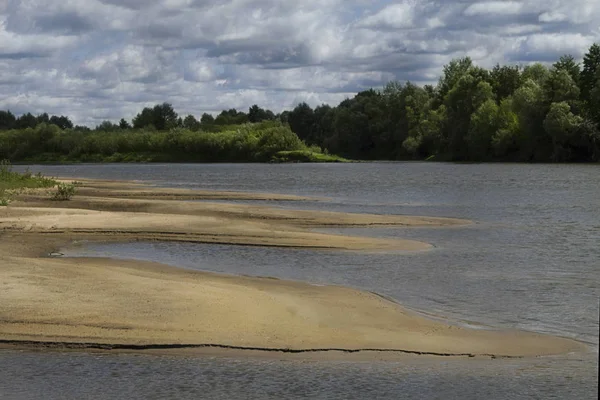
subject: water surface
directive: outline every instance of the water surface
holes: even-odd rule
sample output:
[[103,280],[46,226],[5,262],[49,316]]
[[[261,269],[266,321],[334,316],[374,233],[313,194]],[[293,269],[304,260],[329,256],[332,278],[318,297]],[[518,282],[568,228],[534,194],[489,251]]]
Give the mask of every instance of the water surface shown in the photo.
[[[192,398],[199,392],[212,398],[276,398],[313,397],[332,398],[398,398],[401,392],[405,398],[597,398],[598,304],[600,284],[600,165],[564,165],[385,163],[360,164],[218,165],[134,165],[30,166],[31,171],[63,176],[146,181],[158,186],[226,190],[238,190],[328,197],[330,201],[269,203],[274,206],[309,208],[338,211],[462,217],[476,221],[474,226],[442,229],[352,229],[339,232],[390,237],[404,237],[427,241],[437,246],[432,252],[408,255],[365,254],[213,245],[149,243],[81,246],[73,250],[78,254],[150,259],[174,265],[228,273],[267,276],[321,283],[342,284],[386,294],[410,307],[442,315],[453,320],[501,328],[518,328],[575,338],[590,344],[590,354],[524,361],[424,361],[417,363],[306,363],[275,361],[87,355],[83,354],[48,355],[33,353],[0,353],[0,383],[0,394],[26,383],[18,378],[19,372],[53,370],[67,398],[113,398],[110,391],[118,387],[102,381],[92,384],[93,377],[113,373],[134,384],[137,397],[151,399],[159,381],[172,398]],[[34,390],[48,391],[41,378],[27,381],[30,397],[39,398]],[[75,362],[86,374],[68,380]],[[81,381],[91,389],[79,389]],[[7,368],[16,373],[6,375]]]

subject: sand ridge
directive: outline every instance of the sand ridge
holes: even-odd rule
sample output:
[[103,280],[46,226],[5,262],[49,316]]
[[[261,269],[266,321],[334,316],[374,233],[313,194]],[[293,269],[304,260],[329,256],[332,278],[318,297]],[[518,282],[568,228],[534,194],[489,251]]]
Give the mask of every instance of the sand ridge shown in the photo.
[[[289,246],[359,250],[379,249],[425,251],[430,245],[420,242],[353,237],[312,232],[309,228],[340,219],[339,223],[350,225],[408,221],[418,226],[419,217],[363,216],[276,209],[243,205],[185,203],[179,200],[133,199],[100,196],[100,188],[97,194],[66,203],[54,203],[30,193],[13,207],[0,209],[0,344],[28,347],[57,344],[68,347],[145,349],[156,347],[194,349],[205,346],[252,350],[308,352],[373,350],[432,355],[513,357],[546,355],[582,351],[584,346],[573,340],[517,331],[501,332],[468,329],[425,318],[375,294],[337,286],[322,286],[272,279],[231,276],[180,269],[147,262],[107,259],[67,258],[48,258],[43,256],[82,237],[94,240],[164,239],[276,246]],[[439,224],[463,224],[467,221],[439,219]],[[431,227],[437,219],[423,219],[423,225]]]

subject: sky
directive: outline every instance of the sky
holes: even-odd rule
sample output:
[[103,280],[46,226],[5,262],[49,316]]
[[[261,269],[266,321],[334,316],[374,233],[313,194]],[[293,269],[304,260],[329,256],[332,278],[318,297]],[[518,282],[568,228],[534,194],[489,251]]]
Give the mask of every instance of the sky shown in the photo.
[[593,42],[600,42],[600,0],[542,0],[488,1],[448,0],[443,1],[321,0],[0,0],[0,109],[9,109],[17,115],[27,112],[67,115],[76,123],[93,127],[105,120],[131,119],[144,107],[164,102],[170,102],[180,115],[210,113],[232,108],[245,111],[253,104],[279,112],[302,102],[315,106],[324,103],[334,105],[362,90],[382,86],[391,80],[410,81],[421,84],[437,82],[444,65],[454,58],[469,56],[480,66],[493,67],[496,63],[525,65],[534,62],[552,62],[565,53],[580,59]]

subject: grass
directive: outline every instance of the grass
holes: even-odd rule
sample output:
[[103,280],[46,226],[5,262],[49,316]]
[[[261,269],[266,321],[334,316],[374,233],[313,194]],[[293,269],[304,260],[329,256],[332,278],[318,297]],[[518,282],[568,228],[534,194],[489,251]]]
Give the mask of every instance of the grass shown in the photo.
[[308,150],[295,150],[291,151],[280,151],[275,154],[272,159],[273,162],[312,162],[316,163],[323,162],[348,162],[350,161],[339,156],[326,154],[319,152]]
[[5,160],[0,162],[0,206],[7,206],[17,194],[21,193],[24,189],[31,188],[51,188],[56,186],[57,182],[50,178],[45,177],[40,174],[33,175],[28,171],[23,173],[13,172],[11,164]]

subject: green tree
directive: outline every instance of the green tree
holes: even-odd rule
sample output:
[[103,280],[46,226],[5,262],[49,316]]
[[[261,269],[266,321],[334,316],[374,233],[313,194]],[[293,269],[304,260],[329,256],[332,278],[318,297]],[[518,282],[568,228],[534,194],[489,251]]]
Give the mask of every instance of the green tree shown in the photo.
[[447,150],[450,157],[455,160],[465,160],[468,156],[468,150],[465,144],[465,137],[470,130],[471,116],[480,106],[488,100],[493,99],[493,92],[490,84],[469,74],[460,78],[454,87],[448,93],[444,102],[447,112],[446,138],[447,136],[448,146]]
[[8,110],[4,111],[0,110],[0,130],[7,130],[15,128],[16,122],[16,117]]
[[436,109],[428,109],[425,113],[419,124],[419,140],[420,144],[419,149],[421,156],[426,157],[443,153],[447,147],[447,140],[443,133],[446,131],[447,119],[447,112],[446,107],[443,105]]
[[119,125],[112,123],[111,121],[105,120],[100,123],[100,124],[96,126],[95,130],[98,131],[108,132],[112,132],[116,131],[120,129]]
[[494,100],[488,99],[472,114],[468,134],[466,140],[469,152],[469,159],[474,160],[483,160],[489,157],[491,153],[492,140],[494,136],[500,128],[498,124],[499,120],[498,116],[499,112],[499,107]]
[[46,113],[42,113],[36,117],[37,121],[37,124],[44,123],[51,123],[49,115]]
[[186,116],[182,123],[184,128],[192,131],[196,131],[200,130],[201,124],[194,116],[190,114],[190,115]]
[[597,85],[597,71],[600,70],[600,44],[594,43],[589,49],[587,53],[584,56],[583,65],[583,69],[581,73],[581,78],[580,82],[582,99],[585,101],[589,101],[591,99],[591,95],[594,89]]
[[35,128],[37,125],[37,118],[33,115],[30,113],[26,113],[17,118],[15,125],[15,128],[20,129],[31,128]]
[[132,122],[135,129],[140,129],[145,128],[149,126],[154,126],[154,116],[152,108],[145,107],[144,109],[133,118]]
[[534,82],[539,85],[543,85],[547,78],[549,77],[550,73],[547,67],[539,63],[535,63],[524,68],[522,74],[522,81],[524,82],[528,80],[532,80]]
[[68,117],[64,116],[53,116],[49,118],[49,123],[57,126],[61,129],[69,129],[73,128],[73,124]]
[[315,123],[314,110],[306,103],[304,102],[297,105],[288,115],[288,122],[293,132],[302,140],[310,144],[315,144],[310,141],[312,137],[311,133]]
[[509,97],[501,101],[498,108],[496,124],[498,128],[492,139],[492,143],[493,153],[495,157],[514,159],[519,149],[518,144],[520,129],[518,116],[513,109],[513,99]]
[[203,125],[209,125],[214,124],[215,120],[213,116],[212,115],[207,113],[203,113],[201,117],[200,123]]
[[153,123],[157,130],[166,130],[171,129],[177,127],[178,123],[178,115],[173,108],[171,104],[167,103],[164,103],[159,105],[155,105],[153,109]]
[[519,155],[519,160],[524,161],[541,161],[549,159],[552,153],[552,146],[551,141],[543,128],[543,122],[546,116],[548,108],[544,91],[540,84],[529,78],[515,93],[513,97],[513,107],[515,112],[519,118],[519,135],[518,139]]
[[133,118],[133,127],[137,129],[146,128],[152,126],[158,130],[168,130],[177,127],[178,121],[178,116],[171,104],[168,103],[156,104],[153,108],[146,107]]
[[546,97],[550,103],[555,102],[555,103],[567,101],[569,102],[578,100],[580,93],[580,91],[576,83],[572,78],[568,71],[564,69],[553,69],[546,80],[544,81],[543,85]]
[[460,59],[454,59],[448,64],[443,67],[443,73],[438,83],[437,91],[440,101],[443,101],[446,96],[455,86],[462,77],[469,73],[469,72],[473,67],[472,59],[469,57],[465,57]]
[[123,130],[131,129],[131,125],[123,118],[119,121],[119,128]]
[[554,150],[551,158],[555,161],[568,161],[572,158],[570,146],[576,139],[579,127],[583,120],[582,118],[573,114],[570,105],[566,102],[552,103],[550,109],[544,121],[544,127],[546,131],[552,139]]
[[254,105],[249,108],[248,117],[249,122],[255,123],[267,120],[274,120],[275,116],[272,111],[263,109],[256,105]]
[[519,66],[500,66],[498,63],[492,70],[490,74],[490,78],[493,91],[496,95],[498,102],[508,97],[513,95],[516,90],[521,86],[522,82],[521,72]]
[[560,57],[559,61],[553,64],[553,68],[556,70],[563,70],[567,72],[570,76],[577,86],[580,80],[581,69],[580,64],[576,62],[575,58],[569,54],[568,55],[564,55]]

